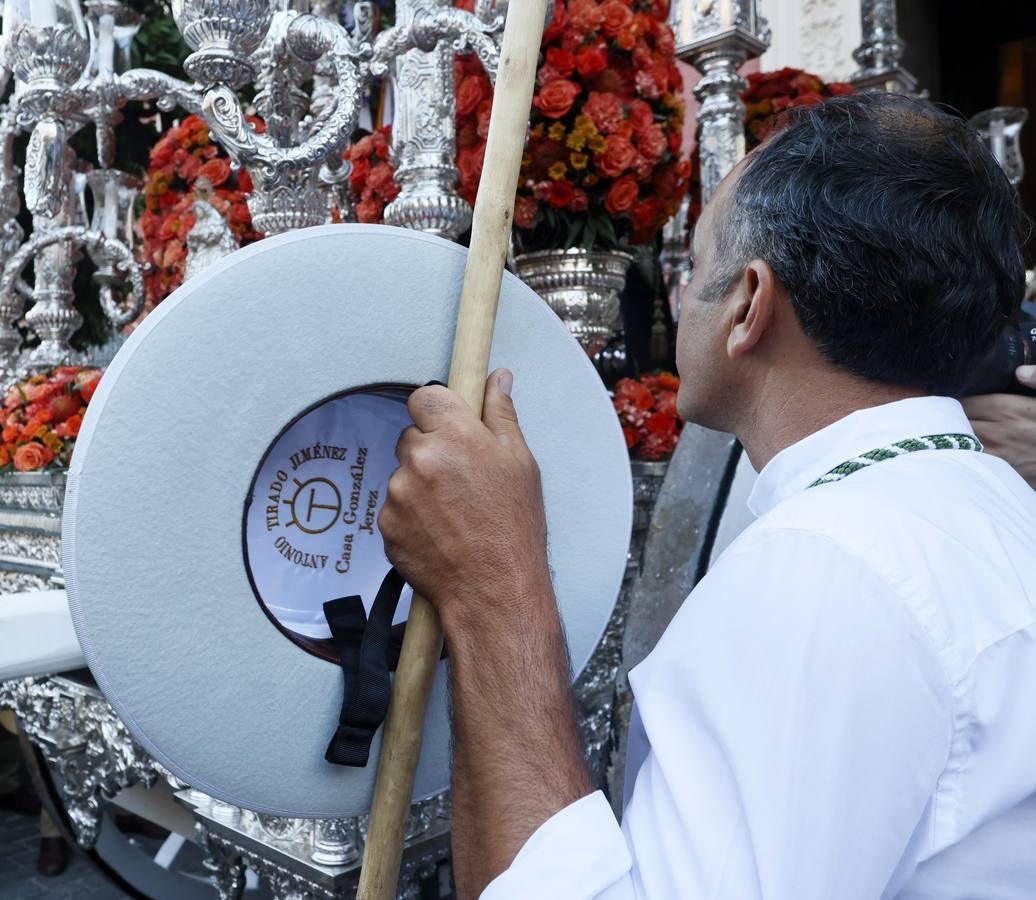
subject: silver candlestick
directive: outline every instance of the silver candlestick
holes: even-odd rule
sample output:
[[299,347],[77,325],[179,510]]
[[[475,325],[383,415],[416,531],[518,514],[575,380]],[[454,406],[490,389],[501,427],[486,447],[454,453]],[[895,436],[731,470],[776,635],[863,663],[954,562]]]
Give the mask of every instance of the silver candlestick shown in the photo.
[[702,202],[707,202],[720,182],[745,154],[744,124],[747,110],[739,97],[748,85],[737,70],[748,60],[760,56],[770,44],[770,31],[766,20],[759,14],[756,0],[680,0],[671,6],[670,21],[676,36],[678,58],[696,67],[704,75],[693,90],[700,101],[698,142],[701,161]]
[[917,79],[902,66],[901,61],[905,46],[898,33],[896,0],[861,0],[862,43],[853,53],[853,58],[861,67],[849,80],[860,90],[884,90],[902,93],[915,93],[918,85]]

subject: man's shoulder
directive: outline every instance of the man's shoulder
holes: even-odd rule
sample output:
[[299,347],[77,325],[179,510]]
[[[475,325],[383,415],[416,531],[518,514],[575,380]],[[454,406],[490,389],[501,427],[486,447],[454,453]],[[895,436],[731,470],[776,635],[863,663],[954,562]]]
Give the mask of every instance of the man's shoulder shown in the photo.
[[[752,524],[716,563],[748,572],[745,561],[765,555],[794,583],[796,570],[805,565],[822,565],[832,571],[832,590],[845,583],[836,573],[850,561],[873,575],[880,587],[909,611],[941,645],[954,644],[957,665],[966,664],[986,648],[1013,633],[1033,626],[1036,602],[1036,494],[1002,461],[981,455],[932,452],[925,458],[903,458],[859,472],[839,482],[808,489],[782,502]],[[773,559],[773,547],[780,546],[780,558]]]

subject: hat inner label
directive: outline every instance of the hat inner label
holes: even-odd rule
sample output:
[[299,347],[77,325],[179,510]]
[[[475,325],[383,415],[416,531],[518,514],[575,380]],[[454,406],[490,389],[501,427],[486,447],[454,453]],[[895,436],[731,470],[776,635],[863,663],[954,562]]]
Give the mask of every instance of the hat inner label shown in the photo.
[[[348,393],[328,399],[300,415],[275,438],[258,467],[244,511],[244,556],[252,586],[267,615],[290,637],[323,656],[331,648],[314,648],[310,642],[331,639],[322,606],[329,600],[358,593],[368,611],[389,567],[377,521],[389,480],[398,465],[394,450],[401,432],[412,423],[405,406],[409,390],[389,387]],[[406,620],[411,593],[407,588],[395,613],[394,623]]]

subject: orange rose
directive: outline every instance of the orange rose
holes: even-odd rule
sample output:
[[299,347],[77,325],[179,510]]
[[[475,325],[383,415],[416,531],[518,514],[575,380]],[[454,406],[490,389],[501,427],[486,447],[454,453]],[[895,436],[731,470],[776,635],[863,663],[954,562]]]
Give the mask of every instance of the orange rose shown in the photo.
[[633,21],[633,14],[630,8],[621,0],[609,0],[600,7],[603,18],[602,29],[606,35],[613,37]]
[[638,197],[639,188],[635,180],[629,176],[624,176],[616,181],[609,190],[605,199],[605,207],[608,212],[613,215],[629,210]]
[[39,443],[29,442],[18,447],[14,456],[14,468],[20,471],[29,471],[38,469],[47,464],[53,457],[53,453]]
[[608,177],[616,177],[620,175],[632,164],[636,157],[636,152],[629,140],[619,135],[613,134],[607,138],[607,145],[604,151],[595,157],[597,169],[604,175]]
[[560,118],[567,114],[571,109],[576,97],[581,93],[581,87],[568,79],[560,78],[542,86],[534,101],[534,105],[548,118]]
[[16,426],[6,426],[0,435],[5,443],[10,443],[15,441],[18,437],[20,433],[20,428]]
[[5,467],[11,462],[11,452],[9,446],[4,444],[0,446],[0,468]]

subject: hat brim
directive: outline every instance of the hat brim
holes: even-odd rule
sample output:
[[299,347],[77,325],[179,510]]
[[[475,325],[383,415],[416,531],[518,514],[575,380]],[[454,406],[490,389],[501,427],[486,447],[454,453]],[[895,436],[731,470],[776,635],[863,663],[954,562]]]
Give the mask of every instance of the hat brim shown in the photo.
[[[421,384],[447,377],[466,251],[455,244],[413,231],[377,226],[322,226],[273,237],[232,254],[178,289],[133,333],[108,369],[86,414],[69,473],[63,532],[64,566],[70,605],[81,646],[102,691],[142,746],[176,776],[216,798],[265,814],[330,817],[364,814],[369,808],[380,744],[380,731],[365,770],[333,766],[322,757],[341,708],[342,671],[284,638],[257,602],[242,559],[242,509],[261,457],[286,423],[324,398],[370,384]],[[555,587],[576,674],[586,665],[605,628],[624,574],[631,521],[631,481],[624,441],[607,394],[586,355],[546,304],[516,277],[504,274],[491,363],[515,371],[514,398],[524,432],[541,468]],[[444,664],[440,666],[426,720],[414,799],[429,797],[449,786],[449,731]]]

